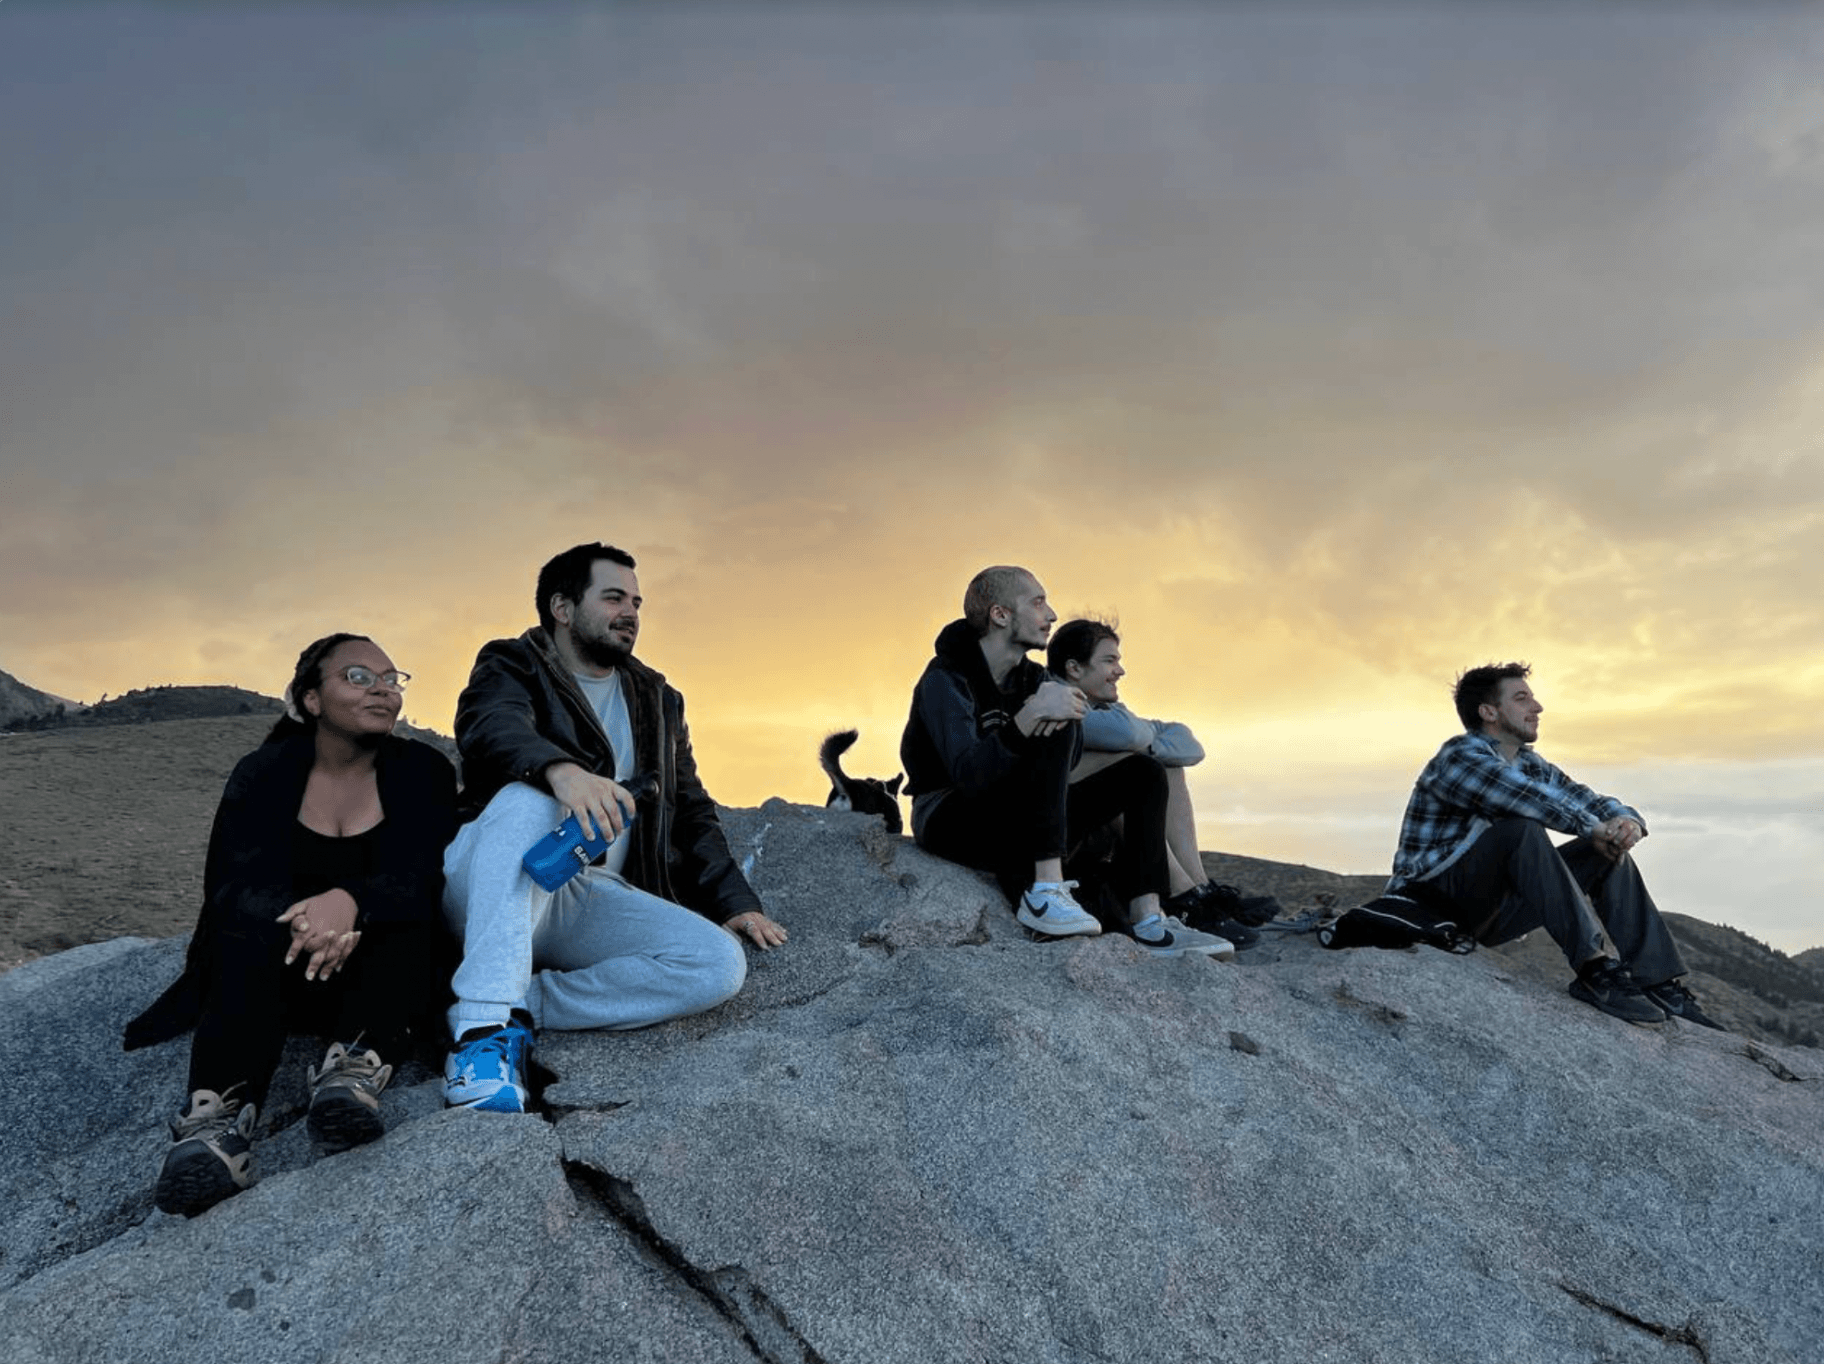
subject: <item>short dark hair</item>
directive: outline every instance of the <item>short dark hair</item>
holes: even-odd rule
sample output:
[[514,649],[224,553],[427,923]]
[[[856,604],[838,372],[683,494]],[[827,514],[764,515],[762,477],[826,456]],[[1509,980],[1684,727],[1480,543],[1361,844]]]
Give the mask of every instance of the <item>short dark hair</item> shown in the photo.
[[592,580],[594,564],[599,560],[606,560],[629,569],[637,568],[634,558],[624,550],[599,542],[576,545],[549,560],[539,572],[536,589],[536,606],[541,626],[549,633],[557,625],[549,607],[553,596],[561,596],[573,603],[579,602],[586,593]]
[[1510,662],[1502,664],[1487,664],[1467,670],[1457,678],[1454,689],[1454,703],[1459,718],[1468,732],[1477,732],[1483,727],[1478,711],[1482,704],[1499,704],[1501,682],[1512,679],[1524,679],[1530,675],[1530,665],[1524,662]]
[[302,704],[302,696],[308,691],[321,689],[323,681],[323,662],[336,648],[350,641],[373,642],[368,636],[347,632],[336,632],[321,638],[306,646],[297,658],[292,679],[282,695],[288,711],[275,724],[263,742],[269,743],[279,741],[292,735],[314,733],[317,720]]
[[1051,672],[1062,678],[1066,677],[1066,664],[1071,661],[1086,667],[1102,640],[1114,640],[1118,645],[1119,635],[1113,624],[1094,618],[1080,618],[1072,620],[1057,628],[1052,635],[1047,650],[1047,664]]
[[963,615],[979,638],[987,635],[990,625],[990,610],[997,605],[1012,609],[1018,605],[1017,596],[1023,580],[1036,581],[1036,577],[1024,568],[1007,565],[997,565],[982,569],[969,581],[963,599]]

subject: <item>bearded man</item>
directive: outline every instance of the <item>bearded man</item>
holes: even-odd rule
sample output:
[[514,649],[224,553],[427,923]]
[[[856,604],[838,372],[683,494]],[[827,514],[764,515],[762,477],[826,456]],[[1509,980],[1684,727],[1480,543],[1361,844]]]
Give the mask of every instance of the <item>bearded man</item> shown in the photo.
[[[458,703],[455,731],[464,771],[463,825],[445,855],[445,914],[464,946],[448,1020],[456,1045],[446,1064],[444,1094],[451,1105],[494,1111],[523,1112],[528,1097],[525,1074],[534,1029],[636,1028],[710,1009],[736,994],[746,977],[742,939],[763,950],[784,943],[786,930],[769,918],[730,853],[713,800],[699,781],[680,693],[633,655],[643,603],[632,556],[608,544],[574,546],[543,566],[535,591],[540,623],[517,638],[485,644]],[[521,865],[524,854],[569,815],[588,837],[612,838],[607,852],[555,891],[542,888]]]

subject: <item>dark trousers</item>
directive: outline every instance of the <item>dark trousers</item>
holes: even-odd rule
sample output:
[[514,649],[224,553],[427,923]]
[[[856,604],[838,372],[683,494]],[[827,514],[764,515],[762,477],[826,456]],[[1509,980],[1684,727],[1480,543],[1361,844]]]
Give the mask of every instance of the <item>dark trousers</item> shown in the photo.
[[1001,781],[978,792],[955,791],[944,797],[926,822],[920,842],[926,850],[944,858],[994,873],[1011,901],[1031,884],[1034,862],[1063,857],[1075,839],[1120,817],[1125,827],[1111,866],[1110,886],[1124,904],[1146,893],[1166,894],[1169,882],[1165,848],[1165,815],[1168,791],[1164,769],[1147,755],[1132,755],[1073,785],[1068,776],[1075,757],[1071,733],[1065,731],[1031,742],[1026,759]]
[[203,1009],[192,1043],[188,1088],[221,1091],[240,1083],[240,1096],[262,1105],[288,1034],[304,1033],[371,1048],[388,1061],[403,1060],[411,1032],[441,1037],[440,1013],[447,1000],[454,953],[442,926],[383,926],[365,930],[343,969],[331,978],[305,981],[306,956],[284,966],[290,935],[283,924],[241,926],[211,936]]
[[1614,863],[1585,837],[1554,847],[1544,827],[1532,819],[1510,818],[1493,822],[1455,862],[1430,880],[1409,885],[1402,892],[1451,911],[1475,931],[1478,941],[1492,945],[1510,941],[1533,929],[1544,927],[1575,969],[1606,953],[1602,941],[1605,930],[1619,957],[1640,983],[1652,986],[1685,973],[1685,964],[1630,855]]

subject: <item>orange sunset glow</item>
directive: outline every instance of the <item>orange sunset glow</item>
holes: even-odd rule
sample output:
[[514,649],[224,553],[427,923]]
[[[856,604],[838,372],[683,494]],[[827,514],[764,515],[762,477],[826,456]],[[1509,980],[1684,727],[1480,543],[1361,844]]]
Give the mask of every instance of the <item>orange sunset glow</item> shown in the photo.
[[370,632],[414,678],[407,716],[444,732],[477,646],[530,626],[537,566],[570,543],[605,538],[636,554],[647,604],[639,654],[684,690],[703,777],[724,804],[823,800],[815,747],[830,729],[860,727],[850,771],[890,776],[912,686],[972,572],[993,561],[1029,565],[1061,613],[1119,616],[1131,707],[1191,723],[1211,755],[1191,776],[1206,847],[1354,872],[1386,871],[1411,777],[1455,726],[1447,687],[1466,665],[1527,658],[1545,711],[1539,749],[1579,778],[1641,808],[1654,835],[1640,856],[1665,908],[1737,926],[1790,952],[1824,943],[1824,607],[1824,307],[1816,225],[1824,208],[1824,17],[1801,9],[1374,8],[647,6],[605,10],[468,6],[0,10],[0,144],[19,187],[0,271],[0,669],[79,701],[156,683],[229,682],[276,694],[302,644],[334,628]]

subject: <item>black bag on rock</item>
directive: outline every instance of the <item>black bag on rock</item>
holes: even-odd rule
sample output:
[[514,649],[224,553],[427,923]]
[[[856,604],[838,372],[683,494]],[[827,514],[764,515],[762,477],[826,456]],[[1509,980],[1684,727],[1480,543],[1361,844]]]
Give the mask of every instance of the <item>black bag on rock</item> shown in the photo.
[[1327,948],[1337,949],[1367,946],[1393,949],[1426,945],[1457,954],[1469,953],[1476,948],[1475,938],[1455,921],[1442,916],[1403,895],[1388,894],[1348,911],[1318,930],[1319,941]]

